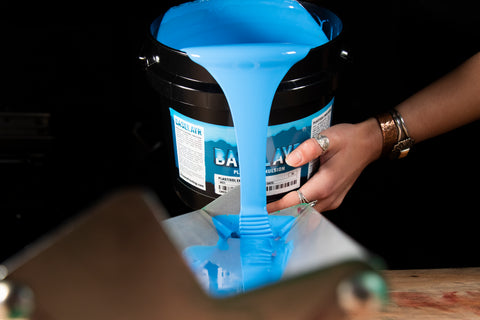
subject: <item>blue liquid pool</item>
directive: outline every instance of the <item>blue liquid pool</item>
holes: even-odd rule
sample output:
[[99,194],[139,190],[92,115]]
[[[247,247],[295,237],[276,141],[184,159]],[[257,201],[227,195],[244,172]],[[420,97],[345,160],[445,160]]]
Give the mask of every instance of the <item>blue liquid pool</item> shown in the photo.
[[205,289],[212,295],[216,297],[228,296],[263,286],[278,281],[282,275],[293,247],[293,243],[284,240],[296,218],[289,216],[269,216],[269,221],[274,237],[239,237],[235,230],[238,230],[239,215],[222,215],[212,218],[219,235],[218,243],[214,246],[192,246],[185,249],[184,254],[197,277]]
[[320,26],[298,2],[290,0],[201,0],[187,3],[170,9],[164,16],[156,39],[169,47],[186,52],[191,59],[208,70],[222,88],[228,102],[234,123],[239,159],[241,182],[241,207],[239,215],[213,217],[220,240],[215,247],[197,246],[187,248],[184,253],[198,277],[204,280],[204,285],[212,295],[219,296],[233,294],[262,286],[280,279],[293,245],[284,241],[294,217],[269,216],[266,210],[266,175],[265,168],[267,132],[271,106],[276,91],[281,81],[293,65],[304,58],[312,48],[322,45],[328,41]]

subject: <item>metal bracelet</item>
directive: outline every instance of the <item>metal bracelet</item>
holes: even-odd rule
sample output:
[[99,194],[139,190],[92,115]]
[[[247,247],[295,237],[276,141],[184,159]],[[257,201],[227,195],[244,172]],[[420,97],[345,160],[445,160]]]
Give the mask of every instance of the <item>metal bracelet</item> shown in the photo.
[[399,133],[398,138],[398,142],[405,140],[410,138],[405,122],[403,118],[399,112],[395,109],[392,109],[391,112],[393,118],[398,128]]
[[393,109],[388,112],[375,116],[381,128],[383,139],[383,143],[382,156],[392,159],[399,159],[405,157],[409,152],[415,141],[409,135],[406,125],[402,116],[396,109]]

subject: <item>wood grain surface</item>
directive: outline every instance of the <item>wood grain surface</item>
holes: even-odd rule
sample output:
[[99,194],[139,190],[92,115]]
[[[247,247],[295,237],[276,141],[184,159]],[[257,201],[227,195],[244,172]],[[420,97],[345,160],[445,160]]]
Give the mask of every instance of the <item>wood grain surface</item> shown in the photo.
[[480,319],[480,268],[463,268],[459,269],[439,269],[417,270],[389,270],[383,272],[390,286],[390,301],[383,312],[376,319],[386,320],[407,319],[433,319],[437,320],[450,319]]

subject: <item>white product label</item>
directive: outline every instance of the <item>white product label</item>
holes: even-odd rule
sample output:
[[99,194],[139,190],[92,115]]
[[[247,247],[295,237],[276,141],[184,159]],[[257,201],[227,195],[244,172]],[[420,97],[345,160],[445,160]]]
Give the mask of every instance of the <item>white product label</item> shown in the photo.
[[311,134],[311,138],[315,137],[316,135],[330,127],[332,110],[332,107],[329,107],[326,111],[317,117],[312,119]]
[[279,194],[289,191],[294,190],[300,187],[301,172],[301,168],[296,168],[296,169],[283,173],[272,176],[267,176],[266,179],[267,196]]
[[[266,177],[266,188],[267,196],[275,195],[294,190],[300,187],[301,179],[301,168],[297,168],[291,171]],[[226,193],[235,187],[240,185],[240,177],[235,177],[215,174],[215,193],[221,195]]]
[[[178,178],[196,189],[196,191],[213,198],[223,194],[240,184],[240,173],[238,153],[234,127],[208,123],[188,117],[170,107],[170,112],[175,153],[175,163],[178,170]],[[265,166],[267,196],[279,195],[296,189],[316,172],[319,165],[318,159],[306,164],[299,168],[290,167],[285,162],[285,158],[304,141],[329,127],[332,113],[333,100],[316,112],[303,118],[284,123],[268,126]]]
[[[311,138],[315,137],[320,133],[330,127],[331,121],[332,109],[331,105],[326,111],[317,117],[316,117],[312,119],[311,130]],[[307,177],[310,178],[312,174],[316,171],[316,168],[318,168],[318,163],[319,159],[317,158],[309,163],[308,168],[308,172]]]
[[181,178],[199,189],[206,190],[205,175],[206,175],[205,160],[205,149],[204,128],[184,120],[174,115],[174,123],[176,147],[179,174]]
[[240,177],[229,176],[217,174],[214,174],[215,193],[220,195],[224,194],[228,192],[235,187],[239,185],[240,185]]

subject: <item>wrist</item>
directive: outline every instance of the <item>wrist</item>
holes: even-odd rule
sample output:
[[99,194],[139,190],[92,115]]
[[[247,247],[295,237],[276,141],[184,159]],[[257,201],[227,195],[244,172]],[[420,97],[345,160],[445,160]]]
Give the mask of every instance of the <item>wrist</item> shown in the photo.
[[368,157],[367,159],[370,163],[380,158],[382,154],[383,140],[382,133],[375,118],[370,118],[358,124],[360,131],[363,138],[362,139],[365,143],[364,147],[368,150]]

